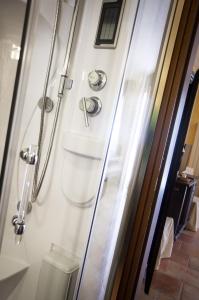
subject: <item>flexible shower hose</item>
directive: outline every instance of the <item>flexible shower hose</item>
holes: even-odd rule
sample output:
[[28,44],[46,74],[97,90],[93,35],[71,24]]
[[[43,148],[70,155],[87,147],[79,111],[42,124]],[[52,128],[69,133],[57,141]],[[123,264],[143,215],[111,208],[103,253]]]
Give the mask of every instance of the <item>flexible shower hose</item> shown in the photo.
[[[40,164],[42,148],[42,144],[44,127],[45,112],[47,91],[49,82],[51,67],[52,67],[52,63],[55,45],[56,38],[58,29],[58,21],[60,12],[61,4],[61,0],[57,0],[56,8],[56,12],[54,24],[53,29],[53,34],[52,38],[50,51],[49,58],[46,75],[43,92],[42,101],[43,101],[41,110],[40,125],[38,143],[37,161],[36,163],[34,176],[33,185],[32,197],[31,202],[35,202],[40,191],[43,181],[44,176],[46,171],[45,168],[47,168],[48,162],[49,161],[48,152],[47,154],[45,163],[42,172],[41,177],[38,184],[38,176]],[[53,144],[54,136],[56,128],[53,127],[50,140]],[[55,119],[53,124],[57,125],[57,121],[56,118],[58,118],[58,114],[56,113],[55,115]],[[60,108],[60,104],[58,105],[57,103],[57,107],[56,112],[58,111],[59,113]],[[50,154],[51,153],[52,145],[49,143]]]
[[38,141],[38,156],[35,168],[32,196],[31,202],[35,202],[41,189],[43,182],[47,169],[53,145],[59,114],[63,96],[64,96],[63,91],[64,93],[65,82],[68,78],[68,68],[71,52],[73,39],[77,16],[79,4],[80,0],[76,0],[73,12],[72,20],[69,32],[69,37],[64,61],[64,65],[62,73],[60,80],[60,86],[58,92],[58,100],[55,113],[49,144],[44,164],[39,181],[38,180],[38,176],[40,165],[41,156],[42,150],[42,145],[44,126],[45,112],[47,91],[49,82],[50,74],[54,52],[55,43],[58,30],[58,24],[61,6],[61,0],[57,0],[56,11],[55,19],[53,29],[53,33],[50,52],[48,65],[46,75],[44,86],[43,95],[42,97],[43,103],[41,111],[40,124],[39,136]]

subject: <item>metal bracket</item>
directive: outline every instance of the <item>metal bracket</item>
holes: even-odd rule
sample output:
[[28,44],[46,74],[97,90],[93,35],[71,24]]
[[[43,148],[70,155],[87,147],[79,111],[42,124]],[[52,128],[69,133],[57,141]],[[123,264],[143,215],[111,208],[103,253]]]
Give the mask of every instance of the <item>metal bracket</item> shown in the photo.
[[31,165],[35,165],[37,160],[37,154],[29,148],[25,148],[21,150],[19,156],[20,154],[20,158],[26,162],[26,163]]
[[53,110],[54,105],[53,100],[52,100],[48,97],[45,98],[45,101],[43,101],[43,97],[39,99],[38,104],[39,108],[42,109],[44,104],[45,106],[45,112],[49,113],[50,112]]
[[58,92],[58,95],[62,97],[64,93],[65,88],[66,89],[70,90],[72,88],[73,80],[69,78],[65,75],[61,75],[60,80]]

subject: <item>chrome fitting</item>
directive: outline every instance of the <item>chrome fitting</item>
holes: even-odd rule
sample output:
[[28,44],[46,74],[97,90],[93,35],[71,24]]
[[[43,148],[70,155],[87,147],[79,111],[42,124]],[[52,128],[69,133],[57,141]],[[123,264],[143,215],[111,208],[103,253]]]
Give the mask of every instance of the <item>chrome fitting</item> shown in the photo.
[[48,97],[45,97],[45,100],[43,100],[43,97],[39,99],[38,104],[39,108],[42,109],[44,105],[45,107],[45,111],[46,113],[50,113],[53,109],[54,105],[53,100]]
[[[26,212],[26,214],[30,214],[32,210],[32,203],[30,200],[27,205]],[[18,201],[17,206],[17,210],[19,210],[20,209],[21,201]]]
[[20,151],[20,158],[26,162],[26,163],[31,165],[35,165],[37,160],[37,154],[33,151],[32,151],[30,147],[26,148],[25,148]]
[[73,80],[67,77],[67,75],[61,75],[60,80],[58,92],[58,96],[63,96],[65,88],[66,89],[70,90],[72,88]]
[[14,231],[16,235],[23,235],[23,234],[25,230],[25,225],[24,221],[23,221],[19,223],[18,220],[18,216],[16,215],[14,216],[13,216],[12,220],[12,224],[15,228]]

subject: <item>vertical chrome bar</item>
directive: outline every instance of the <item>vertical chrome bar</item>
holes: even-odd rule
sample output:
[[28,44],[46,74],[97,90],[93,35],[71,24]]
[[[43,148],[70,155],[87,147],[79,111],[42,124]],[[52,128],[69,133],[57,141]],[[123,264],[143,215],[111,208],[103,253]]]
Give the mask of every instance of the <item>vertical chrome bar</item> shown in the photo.
[[28,209],[28,205],[30,201],[30,194],[31,192],[34,172],[34,168],[37,160],[37,146],[31,144],[26,153],[26,156],[22,159],[25,161],[26,165],[25,173],[24,178],[21,197],[20,201],[18,203],[17,209],[17,213],[12,219],[12,223],[15,228],[15,234],[20,237],[20,239],[17,239],[17,243],[21,242],[21,236],[23,235],[25,228],[25,220]]
[[76,0],[71,23],[69,37],[67,45],[67,48],[65,57],[63,70],[62,74],[67,76],[68,74],[68,70],[69,62],[72,46],[74,35],[75,27],[77,19],[78,9],[80,1],[81,0]]
[[[60,85],[58,91],[58,101],[56,110],[49,144],[46,157],[44,164],[39,181],[38,183],[38,175],[40,163],[41,149],[42,144],[43,128],[41,128],[44,124],[44,111],[43,111],[41,116],[40,133],[40,137],[38,143],[38,161],[35,168],[34,182],[32,196],[32,202],[35,202],[36,200],[42,185],[47,168],[50,157],[53,144],[56,130],[59,113],[62,100],[64,93],[64,89],[68,74],[67,75],[71,52],[74,34],[77,17],[80,0],[76,0],[73,12],[72,20],[70,28],[69,37],[68,43],[67,44],[66,53],[64,61],[63,71],[60,78]],[[52,45],[54,44],[57,30],[57,24],[59,13],[59,9],[60,1],[62,0],[58,0],[57,4],[56,19],[55,17],[54,31]],[[53,45],[52,50],[53,48],[52,54],[53,56],[54,47]],[[45,111],[45,105],[43,105],[44,109]]]
[[53,34],[51,43],[51,47],[50,51],[49,58],[46,75],[43,92],[43,103],[41,111],[40,124],[39,136],[38,141],[38,159],[36,164],[34,177],[33,188],[33,197],[32,201],[34,202],[36,199],[37,195],[37,191],[38,174],[39,170],[40,162],[42,147],[42,142],[44,125],[45,105],[46,107],[45,102],[47,91],[52,63],[53,58],[54,50],[58,28],[58,22],[61,6],[61,0],[57,0],[56,11],[55,19],[53,29]]

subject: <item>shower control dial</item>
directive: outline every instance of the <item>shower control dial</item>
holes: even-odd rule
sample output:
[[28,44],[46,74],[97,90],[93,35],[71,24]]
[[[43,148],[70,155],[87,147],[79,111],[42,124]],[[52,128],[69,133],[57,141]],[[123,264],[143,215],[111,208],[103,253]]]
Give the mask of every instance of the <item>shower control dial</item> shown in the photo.
[[101,110],[102,106],[101,100],[98,98],[93,96],[93,97],[88,98],[84,97],[80,100],[79,106],[80,108],[83,112],[84,113],[85,125],[87,128],[89,125],[88,116],[94,117],[95,116],[99,114]]
[[98,84],[101,80],[100,81],[100,76],[97,71],[91,71],[88,75],[88,79],[90,84],[94,85],[98,85]]
[[88,75],[88,79],[89,85],[90,86],[92,90],[97,91],[102,90],[105,85],[107,80],[107,76],[106,76],[105,72],[104,72],[101,70],[95,70],[91,71]]
[[89,112],[92,116],[92,114],[95,110],[96,106],[96,104],[91,98],[87,98],[86,101],[86,110],[88,114]]

